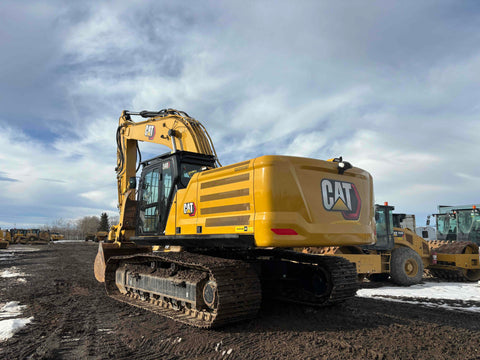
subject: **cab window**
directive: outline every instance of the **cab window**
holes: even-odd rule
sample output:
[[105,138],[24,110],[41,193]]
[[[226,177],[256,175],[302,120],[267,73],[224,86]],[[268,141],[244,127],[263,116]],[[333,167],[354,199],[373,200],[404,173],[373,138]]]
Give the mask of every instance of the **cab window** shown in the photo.
[[156,232],[158,227],[158,208],[159,196],[158,192],[160,175],[159,171],[156,169],[146,174],[142,183],[142,193],[140,215],[140,222],[139,226],[142,233]]
[[192,164],[187,163],[183,163],[181,164],[180,173],[180,180],[181,184],[185,187],[187,187],[188,183],[195,173],[200,172],[202,168],[202,165]]

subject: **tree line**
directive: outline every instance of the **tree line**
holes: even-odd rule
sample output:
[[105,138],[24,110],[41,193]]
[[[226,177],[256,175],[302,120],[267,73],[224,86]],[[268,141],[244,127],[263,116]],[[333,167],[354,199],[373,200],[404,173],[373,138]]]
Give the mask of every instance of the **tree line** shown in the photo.
[[117,224],[119,220],[118,216],[109,218],[107,213],[103,213],[99,216],[86,216],[76,220],[68,220],[61,218],[55,220],[50,223],[43,226],[43,230],[49,230],[52,232],[57,232],[64,235],[65,239],[76,240],[84,239],[87,234],[91,233],[95,233],[98,231],[109,231],[110,225]]

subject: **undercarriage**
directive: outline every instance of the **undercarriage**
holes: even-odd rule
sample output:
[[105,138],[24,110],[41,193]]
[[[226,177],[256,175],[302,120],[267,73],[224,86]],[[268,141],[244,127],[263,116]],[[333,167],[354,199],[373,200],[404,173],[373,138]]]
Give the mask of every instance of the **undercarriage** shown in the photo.
[[[355,295],[357,288],[355,265],[342,258],[304,254],[286,250],[272,249],[255,249],[235,252],[205,251],[201,253],[183,252],[164,252],[147,255],[119,256],[108,259],[105,274],[105,281],[108,295],[116,299],[143,308],[183,323],[202,328],[211,328],[255,317],[259,309],[263,297],[315,306],[328,306],[342,302]],[[228,258],[228,254],[234,254],[235,258]]]

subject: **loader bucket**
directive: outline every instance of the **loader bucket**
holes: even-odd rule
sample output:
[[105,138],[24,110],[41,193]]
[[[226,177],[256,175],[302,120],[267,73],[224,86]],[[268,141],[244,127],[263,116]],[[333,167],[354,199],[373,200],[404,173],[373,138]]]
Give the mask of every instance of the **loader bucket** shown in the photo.
[[8,248],[9,244],[9,242],[5,240],[0,240],[0,249],[4,249]]
[[106,264],[109,258],[115,256],[124,256],[147,253],[150,253],[153,249],[149,246],[137,246],[131,243],[122,243],[121,245],[117,243],[108,243],[100,242],[94,264],[94,270],[95,278],[100,282],[105,282],[105,272]]

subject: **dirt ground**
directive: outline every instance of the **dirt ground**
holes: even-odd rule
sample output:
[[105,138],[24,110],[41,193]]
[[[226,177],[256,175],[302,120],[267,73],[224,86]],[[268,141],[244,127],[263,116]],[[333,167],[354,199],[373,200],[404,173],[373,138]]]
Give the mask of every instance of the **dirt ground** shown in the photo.
[[33,316],[35,320],[8,340],[0,343],[0,359],[264,359],[480,359],[480,314],[445,310],[357,297],[341,305],[332,308],[320,309],[270,301],[264,303],[257,319],[214,330],[201,330],[177,323],[140,309],[116,302],[105,295],[103,285],[95,281],[92,268],[97,246],[93,243],[76,242],[36,246],[40,251],[19,253],[0,262],[0,271],[13,266],[25,275],[26,282],[21,282],[16,278],[0,278],[0,302],[17,301],[28,306],[23,317]]

